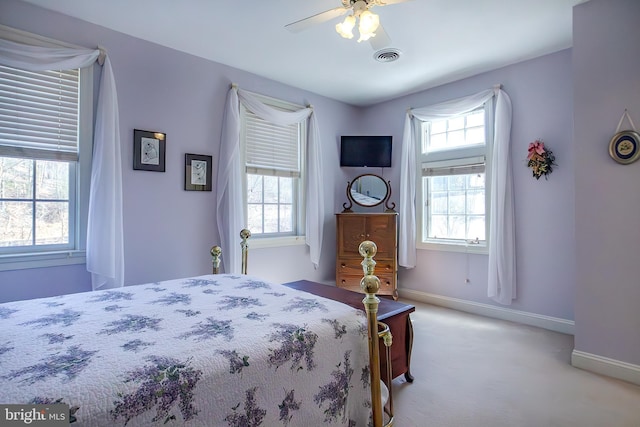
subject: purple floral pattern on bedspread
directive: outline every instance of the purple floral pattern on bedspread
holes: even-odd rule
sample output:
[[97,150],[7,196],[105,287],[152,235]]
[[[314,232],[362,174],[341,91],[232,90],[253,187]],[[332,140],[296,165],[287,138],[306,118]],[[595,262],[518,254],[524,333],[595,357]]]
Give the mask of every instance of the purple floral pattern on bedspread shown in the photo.
[[37,300],[0,304],[0,381],[0,403],[66,402],[72,407],[74,426],[173,426],[288,427],[318,425],[352,427],[368,427],[370,420],[370,387],[364,376],[368,371],[368,349],[365,318],[360,311],[334,301],[245,275],[208,275]]
[[23,382],[33,383],[45,380],[49,377],[59,376],[64,376],[68,380],[75,379],[89,364],[91,357],[98,351],[87,351],[82,349],[78,346],[71,346],[66,349],[66,353],[61,354],[57,353],[42,358],[41,362],[12,372],[2,378],[7,379],[14,379],[19,378]]
[[32,326],[35,328],[39,328],[53,325],[68,326],[72,325],[79,319],[83,312],[80,312],[68,309],[66,309],[61,312],[43,316],[38,318],[21,323],[21,325],[27,325]]
[[164,424],[177,417],[168,413],[177,402],[183,421],[191,420],[198,413],[193,404],[193,390],[202,375],[202,372],[176,360],[163,357],[149,356],[148,360],[152,363],[128,373],[125,382],[133,382],[138,384],[138,388],[134,392],[123,396],[120,400],[115,402],[115,406],[111,413],[114,419],[125,418],[125,425],[135,417],[155,407],[156,413],[152,419],[153,423],[160,421]]
[[12,314],[18,311],[18,310],[13,309],[6,307],[1,307],[0,305],[0,319],[5,319],[9,318]]

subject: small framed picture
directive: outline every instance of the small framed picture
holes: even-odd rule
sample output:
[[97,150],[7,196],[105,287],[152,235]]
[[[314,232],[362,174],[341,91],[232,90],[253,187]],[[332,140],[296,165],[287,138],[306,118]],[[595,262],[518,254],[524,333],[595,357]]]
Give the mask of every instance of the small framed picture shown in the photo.
[[134,143],[133,170],[139,170],[165,172],[166,140],[166,134],[164,133],[134,129]]
[[212,191],[212,156],[193,154],[185,154],[185,190],[190,191]]

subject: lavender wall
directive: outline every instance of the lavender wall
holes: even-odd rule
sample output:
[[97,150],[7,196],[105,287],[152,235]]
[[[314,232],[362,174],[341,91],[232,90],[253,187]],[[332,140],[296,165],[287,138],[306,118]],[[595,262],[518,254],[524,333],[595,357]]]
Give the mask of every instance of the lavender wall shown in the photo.
[[[187,192],[183,190],[184,153],[208,154],[217,157],[222,116],[226,95],[232,81],[244,89],[300,104],[313,104],[319,121],[325,166],[332,171],[325,176],[326,188],[334,188],[337,178],[332,168],[338,164],[337,153],[338,135],[352,131],[351,125],[361,113],[356,108],[281,84],[232,68],[114,32],[98,26],[14,0],[3,0],[0,4],[0,24],[6,25],[86,47],[104,46],[108,52],[114,69],[119,101],[122,146],[125,248],[125,284],[132,284],[209,273],[210,269],[209,247],[219,242],[215,221],[215,193]],[[255,251],[254,258],[262,257],[263,263],[254,265],[250,272],[275,281],[305,278],[321,281],[333,281],[335,261],[334,193],[328,191],[325,196],[325,235],[320,269],[314,271],[305,246]],[[78,266],[0,272],[0,301],[28,298],[90,289],[89,275]],[[167,132],[167,165],[165,173],[132,170],[132,141],[134,128]],[[274,269],[270,266],[281,264],[285,258],[288,262],[288,269]]]
[[[573,319],[573,303],[575,277],[574,260],[573,153],[571,149],[572,133],[572,101],[571,50],[567,50],[503,68],[378,105],[367,110],[366,127],[372,129],[381,128],[380,117],[385,117],[386,131],[392,130],[394,141],[401,141],[403,131],[405,110],[409,107],[420,107],[479,92],[500,83],[511,98],[513,106],[511,157],[514,180],[516,220],[517,299],[509,308],[565,319]],[[401,268],[399,274],[399,287],[463,300],[496,305],[487,296],[487,255],[418,250],[416,269]],[[537,138],[542,138],[556,156],[558,166],[547,180],[535,180],[526,166],[527,146]],[[399,168],[395,167],[391,178],[396,201],[399,193]]]
[[[640,3],[636,0],[593,0],[574,8],[574,46],[573,51],[574,109],[575,205],[576,268],[577,274],[575,297],[575,349],[629,363],[640,365],[640,232],[637,225],[640,208],[640,162],[629,165],[619,165],[608,156],[608,144],[626,107],[637,127],[640,123],[640,28],[637,21],[640,16]],[[630,125],[626,120],[623,129],[629,129]]]
[[30,299],[38,297],[47,297],[87,291],[91,289],[89,273],[86,270],[85,264],[78,264],[74,265],[49,268],[41,268],[7,271],[0,272],[0,302]]

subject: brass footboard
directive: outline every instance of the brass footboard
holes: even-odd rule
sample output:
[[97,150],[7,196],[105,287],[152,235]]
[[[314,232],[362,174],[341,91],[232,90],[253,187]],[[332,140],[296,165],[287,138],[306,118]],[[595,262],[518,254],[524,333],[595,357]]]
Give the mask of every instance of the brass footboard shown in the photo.
[[210,251],[212,258],[212,273],[215,274],[219,274],[220,271],[219,271],[221,259],[222,249],[218,246],[213,246]]
[[[248,252],[248,245],[247,241],[251,234],[250,230],[246,229],[242,229],[240,233],[241,241],[242,259],[241,274],[247,274]],[[219,246],[213,246],[210,251],[212,258],[212,274],[218,274],[220,273],[219,269],[221,260],[222,250]]]
[[[380,364],[379,339],[382,338],[386,349],[387,361],[390,361],[390,347],[392,343],[392,338],[389,326],[377,320],[378,307],[380,300],[376,295],[380,286],[380,280],[374,273],[376,263],[373,258],[377,252],[377,245],[371,241],[363,241],[359,247],[359,252],[364,258],[362,262],[364,276],[361,281],[360,285],[365,295],[363,302],[367,316],[370,366],[373,427],[392,427],[394,422],[392,396],[392,384],[391,363],[387,363],[386,384],[388,391],[388,398],[386,402],[383,401],[382,390],[383,383],[381,379]],[[386,424],[384,415],[386,415]]]
[[[374,273],[376,263],[373,258],[377,252],[377,245],[371,241],[363,241],[359,247],[359,252],[364,258],[362,262],[364,276],[361,281],[360,285],[365,295],[363,301],[367,317],[370,372],[373,427],[392,427],[394,423],[392,391],[392,381],[391,362],[386,363],[387,372],[380,373],[380,365],[379,341],[382,337],[385,348],[387,361],[391,361],[390,348],[392,344],[392,337],[389,326],[377,320],[378,307],[380,300],[376,295],[380,287],[380,281]],[[251,235],[249,230],[244,229],[240,232],[242,253],[242,274],[247,274],[248,245],[247,240]],[[222,252],[220,246],[213,246],[210,252],[212,256],[213,274],[219,274],[219,269]],[[382,387],[387,387],[388,397],[383,401]],[[386,381],[382,381],[381,374],[384,374]]]

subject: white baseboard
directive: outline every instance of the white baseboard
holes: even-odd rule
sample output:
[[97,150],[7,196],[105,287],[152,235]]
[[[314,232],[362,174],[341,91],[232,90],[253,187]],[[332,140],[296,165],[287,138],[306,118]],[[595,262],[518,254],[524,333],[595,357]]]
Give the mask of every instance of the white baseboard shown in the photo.
[[571,362],[572,366],[592,372],[626,381],[635,384],[640,385],[640,366],[584,352],[577,350],[573,350],[571,357]]
[[[575,323],[569,320],[541,315],[454,298],[407,289],[399,289],[399,295],[403,298],[435,305],[484,316],[539,327],[557,332],[573,335]],[[571,363],[573,367],[640,385],[640,366],[576,350],[572,350]]]
[[574,335],[574,321],[547,316],[480,303],[454,298],[408,289],[399,289],[399,295],[404,298],[440,306],[493,318],[510,321],[551,330],[557,332]]

